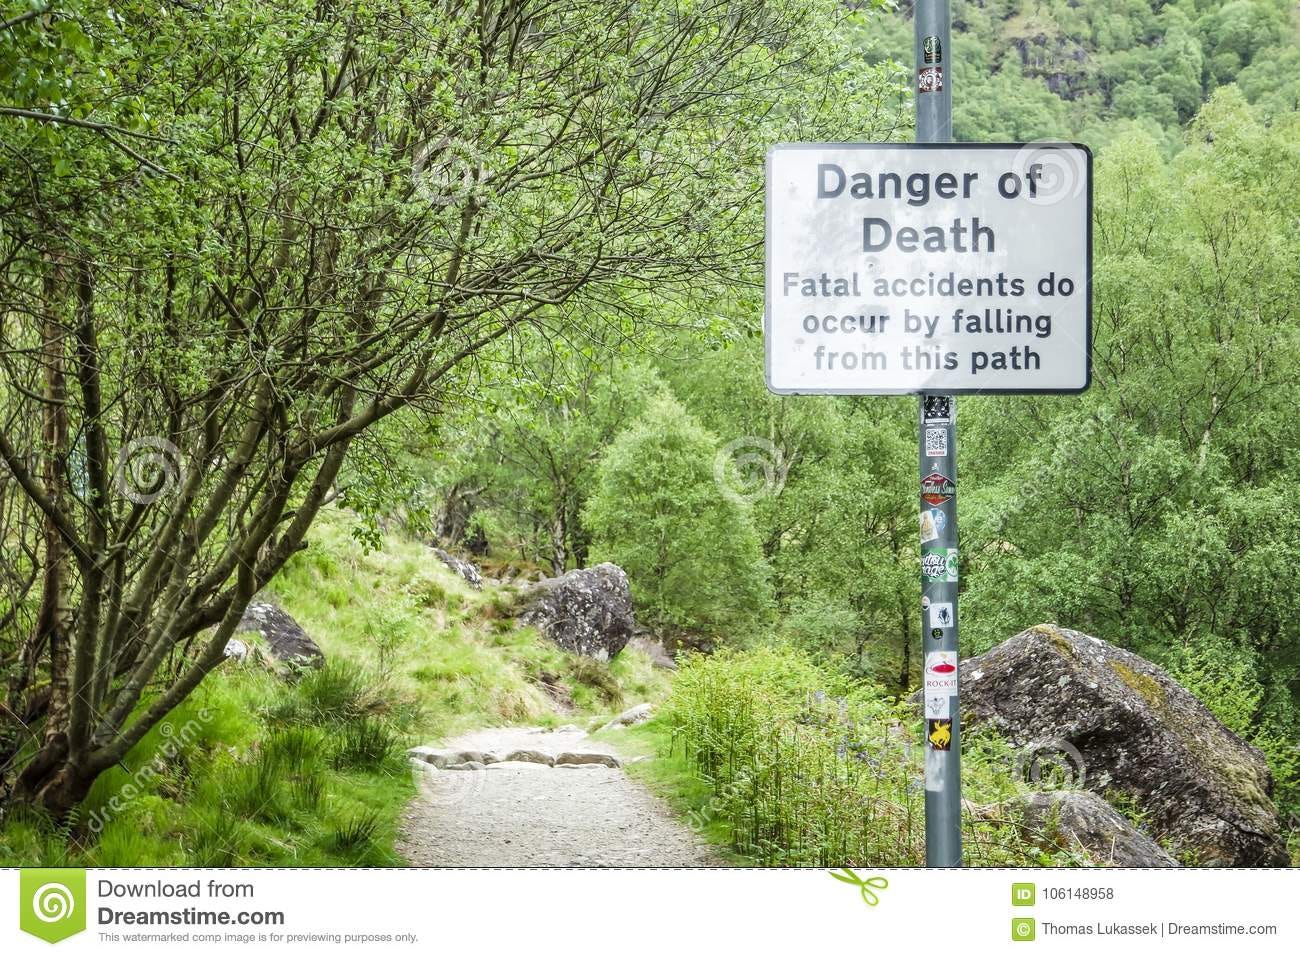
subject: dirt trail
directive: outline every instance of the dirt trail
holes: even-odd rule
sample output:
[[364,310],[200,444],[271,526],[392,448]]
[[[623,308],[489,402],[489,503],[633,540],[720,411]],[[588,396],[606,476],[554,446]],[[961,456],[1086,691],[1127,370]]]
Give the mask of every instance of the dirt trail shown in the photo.
[[[428,764],[420,765],[421,793],[406,811],[397,849],[414,866],[700,866],[720,863],[707,846],[621,768],[590,764],[574,767],[553,767],[534,762],[500,761],[475,770],[440,770]],[[504,728],[475,732],[447,742],[446,749],[484,752],[501,758],[521,748],[553,756],[571,752],[620,756],[607,743],[592,741],[583,731]]]

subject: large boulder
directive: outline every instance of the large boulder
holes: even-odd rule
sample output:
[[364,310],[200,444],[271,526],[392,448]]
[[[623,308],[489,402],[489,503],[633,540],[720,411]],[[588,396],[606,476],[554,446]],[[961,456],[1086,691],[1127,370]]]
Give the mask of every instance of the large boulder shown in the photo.
[[1078,765],[1076,786],[1124,795],[1142,809],[1153,833],[1186,859],[1210,866],[1286,866],[1288,859],[1272,797],[1272,778],[1261,752],[1229,731],[1204,705],[1157,666],[1139,656],[1091,636],[1053,625],[1038,625],[961,665],[962,712],[965,723],[990,723],[1028,753],[1046,750],[1068,753]]
[[[256,600],[248,604],[235,633],[258,632],[264,641],[272,657],[279,661],[295,666],[318,666],[324,663],[325,657],[321,649],[289,614],[272,602],[264,600]],[[228,644],[227,654],[232,650]]]
[[649,658],[653,667],[665,670],[676,671],[678,666],[675,660],[663,644],[653,633],[646,629],[638,627],[628,645],[639,650]]
[[537,626],[547,638],[569,651],[603,661],[609,661],[624,648],[632,636],[635,624],[627,576],[619,566],[605,563],[586,569],[572,570],[558,577],[545,579],[529,588],[521,597],[520,622]]
[[1084,852],[1094,863],[1105,866],[1132,867],[1175,867],[1178,863],[1148,836],[1139,830],[1102,798],[1089,791],[1064,790],[1060,791],[1035,791],[1000,804],[974,809],[974,817],[1015,821],[1021,828],[1023,841],[1047,851],[1063,850]]
[[483,582],[479,568],[475,564],[455,556],[441,548],[436,546],[431,546],[434,555],[445,565],[461,577],[472,587],[480,590]]

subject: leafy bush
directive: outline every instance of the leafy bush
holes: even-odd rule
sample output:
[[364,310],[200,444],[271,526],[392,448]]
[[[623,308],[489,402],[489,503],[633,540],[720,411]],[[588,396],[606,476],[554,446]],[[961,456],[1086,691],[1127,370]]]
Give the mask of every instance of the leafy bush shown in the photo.
[[[664,713],[675,748],[680,748],[709,788],[710,797],[699,816],[725,821],[733,848],[759,863],[774,866],[912,866],[924,860],[924,799],[922,751],[907,728],[916,721],[914,708],[898,705],[871,686],[836,687],[843,680],[823,671],[802,653],[787,649],[759,648],[747,652],[692,659],[680,670]],[[967,819],[963,826],[968,863],[988,865],[1043,864],[1054,860],[1022,842],[1014,823]],[[969,799],[991,801],[1008,798],[1017,791],[1006,749],[988,735],[980,735],[962,750]]]

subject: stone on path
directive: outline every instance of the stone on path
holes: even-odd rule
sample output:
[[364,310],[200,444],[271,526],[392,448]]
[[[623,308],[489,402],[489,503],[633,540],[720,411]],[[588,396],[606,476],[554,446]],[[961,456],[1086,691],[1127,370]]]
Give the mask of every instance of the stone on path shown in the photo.
[[602,765],[613,768],[621,767],[621,763],[618,758],[610,754],[598,752],[562,752],[553,759],[556,765],[568,765],[572,766],[587,765]]
[[[550,763],[503,761],[486,765],[484,772],[443,773],[421,759],[420,792],[405,814],[397,849],[414,866],[518,867],[533,866],[628,867],[671,867],[716,866],[721,863],[712,848],[623,770],[606,743],[589,740],[583,732],[506,728],[485,730],[460,737],[438,748],[413,748],[412,758],[470,753],[509,755],[528,750],[549,759]],[[566,760],[558,767],[552,754]]]

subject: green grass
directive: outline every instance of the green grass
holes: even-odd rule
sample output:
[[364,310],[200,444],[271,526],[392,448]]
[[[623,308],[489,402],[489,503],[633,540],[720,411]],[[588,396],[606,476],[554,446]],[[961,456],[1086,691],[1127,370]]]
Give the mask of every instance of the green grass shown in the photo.
[[519,628],[509,617],[509,590],[487,587],[477,592],[439,562],[425,545],[389,536],[382,550],[366,551],[350,537],[346,520],[335,513],[313,530],[312,545],[289,563],[274,583],[274,591],[304,628],[318,639],[328,654],[340,654],[382,671],[395,694],[419,709],[410,726],[427,741],[481,727],[514,724],[557,725],[589,714],[611,714],[627,704],[661,700],[669,690],[669,678],[636,649],[629,648],[608,665],[565,653],[530,628]]
[[255,663],[226,663],[138,744],[120,766],[103,773],[72,821],[58,826],[38,813],[19,808],[0,827],[0,865],[165,866],[357,866],[402,864],[394,848],[402,811],[417,790],[404,750],[478,727],[515,724],[598,723],[628,704],[660,700],[669,692],[669,677],[633,648],[608,665],[569,655],[509,618],[510,596],[499,589],[473,590],[420,544],[388,536],[380,550],[365,551],[349,534],[349,517],[335,511],[313,528],[311,545],[293,558],[273,584],[274,596],[323,648],[328,664],[286,679]]
[[[314,699],[303,693],[307,683],[289,684],[254,667],[232,668],[213,676],[131,751],[124,763],[101,776],[71,823],[59,829],[27,811],[0,830],[0,861],[7,865],[53,863],[89,866],[336,866],[401,864],[393,848],[399,810],[416,792],[401,749],[392,750],[399,731],[385,724],[382,736],[375,733],[378,718],[366,717],[336,721],[322,716],[287,721],[281,714],[311,715]],[[376,820],[366,841],[337,839],[375,808]]]

